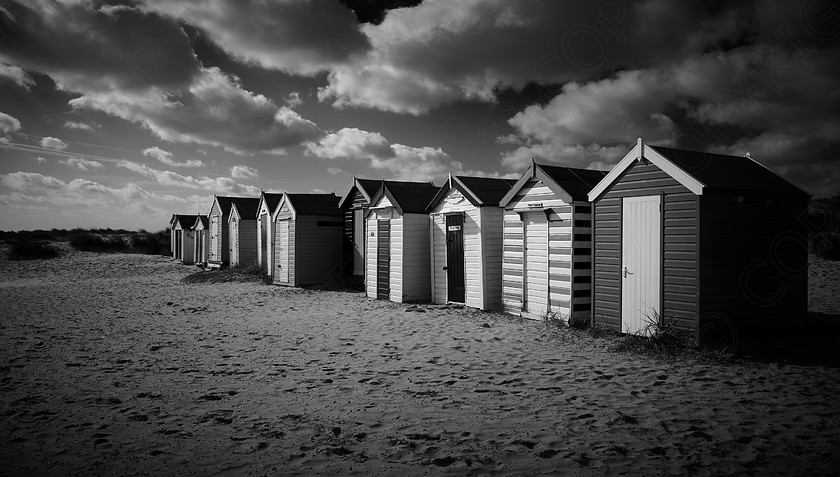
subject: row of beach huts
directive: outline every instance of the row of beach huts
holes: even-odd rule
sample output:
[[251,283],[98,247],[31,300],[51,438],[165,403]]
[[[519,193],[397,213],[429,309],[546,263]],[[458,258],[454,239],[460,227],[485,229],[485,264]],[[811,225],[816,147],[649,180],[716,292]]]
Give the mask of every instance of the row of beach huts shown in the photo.
[[278,286],[308,286],[338,280],[363,287],[368,297],[399,302],[457,303],[484,310],[500,309],[536,320],[550,314],[577,323],[588,323],[628,333],[642,332],[651,318],[667,317],[699,338],[705,320],[761,328],[804,315],[807,308],[807,251],[803,218],[809,196],[748,156],[719,155],[644,144],[641,139],[610,172],[538,164],[534,161],[518,180],[453,175],[440,187],[428,182],[406,182],[355,178],[346,196],[263,192],[259,198],[216,196],[207,215],[174,215],[170,221],[173,257],[187,264],[218,267],[258,263]]

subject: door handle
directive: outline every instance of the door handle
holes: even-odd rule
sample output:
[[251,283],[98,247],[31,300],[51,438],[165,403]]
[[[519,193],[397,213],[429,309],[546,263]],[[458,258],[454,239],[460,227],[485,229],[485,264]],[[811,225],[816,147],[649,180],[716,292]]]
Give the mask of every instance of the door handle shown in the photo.
[[442,267],[442,270],[448,270],[448,268],[449,267],[446,266]]
[[628,268],[626,267],[627,266],[623,267],[623,275],[625,279],[628,275],[633,275],[633,272],[629,272]]

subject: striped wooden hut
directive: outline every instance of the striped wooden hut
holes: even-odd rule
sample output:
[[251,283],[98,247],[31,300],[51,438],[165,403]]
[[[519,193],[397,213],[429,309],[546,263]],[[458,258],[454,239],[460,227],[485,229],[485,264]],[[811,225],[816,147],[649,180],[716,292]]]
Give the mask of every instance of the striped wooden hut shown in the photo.
[[428,207],[431,218],[432,301],[439,304],[453,302],[484,310],[501,308],[502,288],[502,245],[504,210],[499,207],[499,203],[515,182],[514,180],[460,176],[450,176],[449,180],[442,186]]
[[259,198],[235,198],[232,202],[228,223],[229,231],[230,266],[247,265],[256,262],[257,258],[257,214],[259,202]]
[[431,300],[431,275],[429,218],[427,207],[439,190],[433,183],[412,183],[383,181],[382,186],[373,198],[366,214],[366,292],[369,297],[401,302],[427,302]]
[[172,237],[174,238],[173,257],[184,264],[194,264],[194,225],[199,216],[195,215],[176,214],[172,229]]
[[381,186],[382,181],[378,180],[354,178],[353,185],[339,203],[339,207],[342,211],[344,222],[343,256],[342,261],[344,266],[343,271],[347,277],[351,277],[356,286],[363,286],[365,271],[365,249],[364,214],[371,200]]
[[342,213],[338,207],[339,197],[332,194],[284,194],[272,218],[274,225],[274,266],[273,283],[286,286],[301,286],[318,284],[328,282],[341,274],[342,234]]
[[209,221],[207,215],[199,215],[193,227],[195,239],[194,242],[194,261],[196,265],[202,266],[206,266],[208,258],[209,238]]
[[607,173],[600,171],[543,165],[533,163],[499,203],[505,209],[503,249],[503,304],[506,311],[533,319],[541,319],[550,313],[573,324],[589,321],[591,311],[591,208],[586,195]]
[[261,195],[258,208],[257,230],[257,260],[262,270],[270,276],[273,276],[273,225],[272,216],[276,210],[283,195],[282,193],[267,193],[263,191]]
[[644,144],[640,138],[636,145],[588,195],[594,206],[594,323],[627,333],[644,332],[649,320],[664,318],[693,333],[697,341],[732,339],[739,334],[771,329],[783,321],[789,324],[807,312],[807,235],[801,220],[807,209],[808,195],[751,158],[696,152]]

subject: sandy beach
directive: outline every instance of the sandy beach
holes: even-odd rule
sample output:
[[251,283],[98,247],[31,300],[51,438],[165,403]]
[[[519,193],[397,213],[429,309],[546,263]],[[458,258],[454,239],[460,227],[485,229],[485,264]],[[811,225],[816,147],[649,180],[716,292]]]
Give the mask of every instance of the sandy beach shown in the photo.
[[[595,338],[578,331],[556,331],[539,322],[449,306],[414,306],[371,300],[358,293],[281,288],[260,283],[184,284],[180,279],[197,270],[164,257],[67,251],[62,258],[44,261],[0,261],[0,413],[0,475],[530,475],[753,475],[782,474],[835,475],[840,467],[840,369],[763,362],[705,363],[688,360],[669,361],[607,351],[610,338]],[[838,315],[840,262],[812,261],[812,311]]]

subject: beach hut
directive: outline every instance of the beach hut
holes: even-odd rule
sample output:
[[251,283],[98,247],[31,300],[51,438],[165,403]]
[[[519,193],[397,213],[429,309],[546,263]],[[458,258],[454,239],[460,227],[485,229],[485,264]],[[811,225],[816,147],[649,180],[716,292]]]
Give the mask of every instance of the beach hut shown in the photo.
[[273,224],[272,217],[283,195],[282,193],[267,193],[262,191],[258,207],[257,236],[257,260],[262,270],[270,276],[273,276]]
[[341,273],[342,239],[342,215],[338,206],[339,198],[333,194],[284,194],[272,218],[274,225],[274,265],[273,284],[288,286],[302,286],[326,283]]
[[362,179],[354,178],[353,185],[339,203],[339,207],[342,211],[344,224],[343,255],[342,262],[344,266],[343,271],[347,277],[351,277],[356,286],[363,285],[365,270],[365,249],[364,214],[371,200],[381,186],[382,180]]
[[185,264],[194,264],[194,225],[199,215],[194,215],[176,214],[172,229],[172,237],[174,238],[173,257]]
[[257,213],[260,198],[237,198],[232,201],[228,222],[229,232],[230,266],[248,265],[257,261]]
[[572,324],[588,321],[591,313],[591,208],[586,195],[607,173],[601,171],[544,165],[533,163],[499,203],[505,209],[502,265],[503,283],[503,304],[506,311],[533,319],[542,319],[551,314]]
[[209,221],[207,215],[199,215],[193,227],[195,240],[194,241],[194,261],[196,265],[202,266],[206,266],[208,258],[209,238]]
[[502,291],[502,246],[504,210],[499,207],[499,203],[515,182],[514,180],[461,176],[450,176],[449,180],[442,186],[428,207],[431,218],[431,235],[432,301],[439,304],[453,302],[484,310],[501,308]]
[[808,195],[746,155],[742,157],[696,152],[644,144],[640,138],[636,145],[588,195],[594,209],[594,303],[592,319],[595,324],[626,333],[644,333],[649,320],[668,319],[679,328],[691,331],[696,340],[705,341],[705,332],[730,340],[740,332],[768,332],[784,321],[790,325],[807,312],[807,235],[801,220],[807,210]]
[[210,243],[208,251],[208,266],[214,268],[228,266],[230,262],[229,231],[228,223],[232,202],[240,200],[259,202],[257,198],[214,196],[214,200],[208,215],[210,235]]
[[431,300],[431,275],[429,218],[427,207],[438,191],[438,187],[431,183],[414,183],[383,181],[379,190],[372,199],[366,215],[366,292],[369,297],[400,302],[427,302]]

